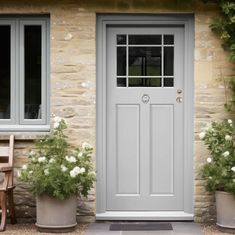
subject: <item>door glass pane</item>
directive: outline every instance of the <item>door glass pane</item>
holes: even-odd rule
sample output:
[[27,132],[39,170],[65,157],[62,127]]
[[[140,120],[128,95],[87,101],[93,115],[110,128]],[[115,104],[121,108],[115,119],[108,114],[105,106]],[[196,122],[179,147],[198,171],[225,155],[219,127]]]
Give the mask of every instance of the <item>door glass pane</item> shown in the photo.
[[161,74],[161,47],[129,47],[129,75],[132,76],[160,76]]
[[129,35],[129,45],[161,45],[161,35]]
[[117,86],[120,87],[126,87],[126,78],[117,78]]
[[174,48],[172,47],[164,47],[164,75],[169,76],[173,76],[173,72],[174,58]]
[[164,87],[173,87],[174,85],[174,78],[164,78]]
[[41,53],[42,49],[41,40],[41,26],[25,26],[24,30],[24,35],[25,69],[25,116],[24,114],[25,119],[41,119]]
[[161,87],[161,78],[129,78],[129,87]]
[[123,45],[124,44],[125,46],[126,42],[126,35],[117,35],[117,44],[119,45]]
[[164,35],[164,44],[167,45],[173,45],[174,43],[174,35]]
[[11,58],[10,56],[11,50],[10,43],[11,39],[10,30],[10,26],[2,26],[4,25],[0,26],[0,55],[0,119],[10,119],[10,91],[11,83],[10,79],[11,75],[10,70],[10,62]]
[[126,47],[117,47],[117,76],[122,76],[124,75],[125,77],[126,73]]

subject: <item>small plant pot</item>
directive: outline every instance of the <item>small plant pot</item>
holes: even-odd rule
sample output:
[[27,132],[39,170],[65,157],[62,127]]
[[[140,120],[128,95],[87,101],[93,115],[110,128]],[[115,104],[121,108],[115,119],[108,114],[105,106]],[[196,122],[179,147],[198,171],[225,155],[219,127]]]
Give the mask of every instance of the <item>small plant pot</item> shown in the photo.
[[226,228],[234,229],[235,227],[235,197],[230,193],[220,191],[216,191],[216,195],[215,193],[216,199],[216,204],[217,218],[217,222],[216,224],[221,227]]
[[36,224],[37,227],[40,232],[57,232],[55,233],[69,232],[73,231],[77,224],[76,217],[76,207],[77,205],[76,196],[73,196],[68,199],[64,200],[60,200],[46,195],[43,195],[36,198],[37,211],[36,215],[37,219]]

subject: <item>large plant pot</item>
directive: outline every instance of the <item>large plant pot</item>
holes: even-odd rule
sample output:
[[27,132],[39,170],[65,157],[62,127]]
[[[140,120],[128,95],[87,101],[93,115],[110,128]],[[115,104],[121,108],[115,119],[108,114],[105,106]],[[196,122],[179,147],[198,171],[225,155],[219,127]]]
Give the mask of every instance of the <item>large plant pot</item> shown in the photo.
[[222,227],[225,228],[235,228],[235,197],[231,194],[226,192],[218,191],[217,191],[215,195],[216,195],[216,202],[217,220],[217,225]]
[[45,195],[36,198],[36,202],[37,210],[36,217],[37,221],[36,222],[36,227],[37,225],[39,231],[46,232],[69,232],[73,230],[77,224],[76,217],[76,207],[77,205],[76,196],[72,196],[71,198],[65,200],[61,200]]

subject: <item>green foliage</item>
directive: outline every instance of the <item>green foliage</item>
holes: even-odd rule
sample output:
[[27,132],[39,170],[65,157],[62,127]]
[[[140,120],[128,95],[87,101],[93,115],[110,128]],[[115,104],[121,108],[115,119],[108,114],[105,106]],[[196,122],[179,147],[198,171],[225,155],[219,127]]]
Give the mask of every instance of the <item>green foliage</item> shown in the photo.
[[[219,7],[220,13],[220,17],[217,19],[215,21],[211,26],[212,31],[219,35],[222,41],[222,45],[225,50],[229,51],[229,59],[234,62],[235,62],[235,4],[234,0],[217,0]],[[235,81],[234,83],[235,77],[233,76],[231,78],[229,86],[232,92],[232,96],[231,99],[227,100],[225,106],[225,107],[228,111],[232,111],[234,109],[235,101]]]
[[213,122],[212,125],[207,128],[204,132],[201,132],[199,136],[204,142],[210,152],[211,156],[207,158],[207,163],[203,167],[201,171],[202,178],[205,180],[207,190],[212,192],[217,191],[224,191],[229,192],[235,195],[235,165],[234,142],[234,127],[231,120],[226,120],[222,122]]
[[35,152],[31,151],[29,154],[29,160],[28,164],[23,166],[20,175],[20,179],[25,182],[28,182],[31,190],[34,195],[40,195],[45,194],[52,197],[55,197],[62,200],[68,198],[73,195],[79,195],[87,196],[89,191],[93,186],[95,179],[95,174],[93,170],[93,166],[91,156],[93,148],[87,143],[83,143],[83,145],[75,150],[71,151],[67,140],[67,136],[64,135],[64,131],[67,127],[64,120],[56,117],[54,127],[52,134],[42,139],[36,141],[35,143],[37,151]]

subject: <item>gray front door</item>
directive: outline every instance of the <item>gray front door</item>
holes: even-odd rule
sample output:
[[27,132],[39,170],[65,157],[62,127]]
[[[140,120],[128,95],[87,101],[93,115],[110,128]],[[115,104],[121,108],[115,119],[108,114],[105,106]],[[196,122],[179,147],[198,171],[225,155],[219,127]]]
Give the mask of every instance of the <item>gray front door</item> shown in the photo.
[[184,27],[110,27],[107,30],[106,78],[107,106],[107,138],[106,147],[107,151],[106,160],[106,177],[107,181],[106,196],[106,211],[184,211],[184,176],[184,151],[184,89]]

